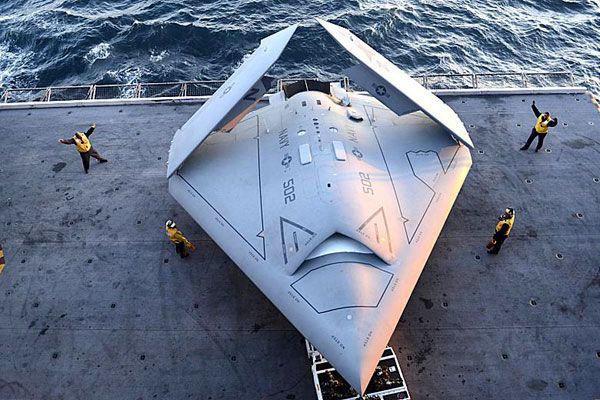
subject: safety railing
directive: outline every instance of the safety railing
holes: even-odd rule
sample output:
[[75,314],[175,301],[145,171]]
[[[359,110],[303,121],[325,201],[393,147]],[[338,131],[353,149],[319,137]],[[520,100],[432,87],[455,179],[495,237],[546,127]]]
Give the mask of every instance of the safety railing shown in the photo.
[[575,86],[575,78],[571,72],[558,71],[560,72],[507,72],[473,73],[435,74],[418,75],[414,77],[424,86],[429,89],[473,89],[496,88],[502,87],[511,88],[543,87],[552,86]]
[[64,86],[40,88],[0,88],[0,102],[5,103],[66,101],[120,99],[155,98],[190,97],[209,96],[213,94],[224,81],[212,80],[201,81],[154,83],[117,84],[74,86]]
[[[218,80],[204,80],[202,81],[193,81],[158,83],[106,84],[75,86],[57,86],[41,88],[0,88],[0,102],[5,103],[69,101],[85,100],[159,98],[211,96],[224,81]],[[459,73],[415,75],[415,79],[428,89],[473,89],[505,87],[510,88],[544,87],[551,86],[575,86],[575,80],[572,72],[510,72],[488,73]],[[285,84],[302,79],[319,79],[303,77],[279,79],[275,90],[281,90]],[[357,88],[355,84],[346,77],[341,77],[329,81],[339,81],[347,89]]]

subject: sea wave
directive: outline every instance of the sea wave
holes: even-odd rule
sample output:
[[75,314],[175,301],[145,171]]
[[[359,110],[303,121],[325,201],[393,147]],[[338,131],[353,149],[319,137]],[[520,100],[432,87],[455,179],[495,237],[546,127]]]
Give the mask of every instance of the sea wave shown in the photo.
[[600,93],[600,40],[600,2],[596,0],[531,0],[488,2],[473,0],[346,0],[335,2],[320,0],[309,2],[242,0],[238,2],[207,1],[197,4],[184,0],[114,0],[110,2],[90,0],[6,0],[0,4],[0,84],[6,86],[38,86],[95,83],[128,83],[138,81],[168,81],[198,79],[221,79],[227,77],[246,54],[256,47],[260,39],[293,23],[299,23],[301,27],[270,74],[278,76],[338,76],[343,68],[351,64],[350,58],[316,23],[313,17],[320,17],[346,26],[403,69],[413,74],[512,71],[572,71],[579,81]]

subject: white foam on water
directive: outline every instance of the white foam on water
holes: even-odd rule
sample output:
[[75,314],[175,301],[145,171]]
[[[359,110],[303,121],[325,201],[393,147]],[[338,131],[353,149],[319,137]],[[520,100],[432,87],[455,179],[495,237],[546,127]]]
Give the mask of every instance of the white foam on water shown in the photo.
[[149,70],[145,68],[136,66],[129,66],[121,69],[115,70],[109,70],[106,74],[117,82],[121,82],[127,84],[132,84],[142,82],[144,81],[144,77],[149,74]]
[[30,78],[36,73],[32,69],[31,63],[34,57],[33,52],[13,49],[6,43],[0,43],[0,86],[9,86],[12,82],[10,81],[19,76],[27,74]]
[[92,48],[84,57],[91,65],[98,60],[106,59],[110,56],[110,52],[111,46],[109,43],[100,43]]
[[167,50],[164,50],[159,53],[155,51],[151,51],[150,58],[149,58],[151,62],[159,62],[161,61],[169,54]]

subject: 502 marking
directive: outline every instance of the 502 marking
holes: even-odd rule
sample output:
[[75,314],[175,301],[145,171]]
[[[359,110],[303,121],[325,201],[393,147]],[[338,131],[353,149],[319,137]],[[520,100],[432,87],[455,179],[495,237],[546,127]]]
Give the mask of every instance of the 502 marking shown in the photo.
[[283,188],[284,200],[285,204],[288,204],[294,201],[295,201],[296,197],[294,184],[294,180],[295,179],[291,178],[286,181],[283,182]]

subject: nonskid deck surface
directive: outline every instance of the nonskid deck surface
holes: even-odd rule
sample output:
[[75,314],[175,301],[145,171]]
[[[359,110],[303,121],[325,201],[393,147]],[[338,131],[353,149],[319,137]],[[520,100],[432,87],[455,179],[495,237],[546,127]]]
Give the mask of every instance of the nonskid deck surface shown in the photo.
[[[0,398],[93,398],[310,399],[315,397],[302,337],[167,193],[165,173],[168,147],[173,134],[199,106],[165,104],[0,111],[0,240],[8,264],[0,276]],[[559,399],[600,398],[600,181],[600,114],[587,95],[536,95],[537,106],[559,116],[559,124],[545,140],[550,152],[519,151],[534,124],[529,95],[444,97],[462,118],[474,142],[473,167],[390,343],[397,354],[413,398],[480,398]],[[91,142],[110,163],[92,165],[89,175],[84,175],[76,149],[61,145],[56,141],[96,120],[98,127]],[[487,256],[484,247],[493,229],[497,214],[508,205],[516,208],[517,220],[511,236],[498,257]],[[189,260],[180,260],[164,237],[163,222],[172,216],[199,248]]]

